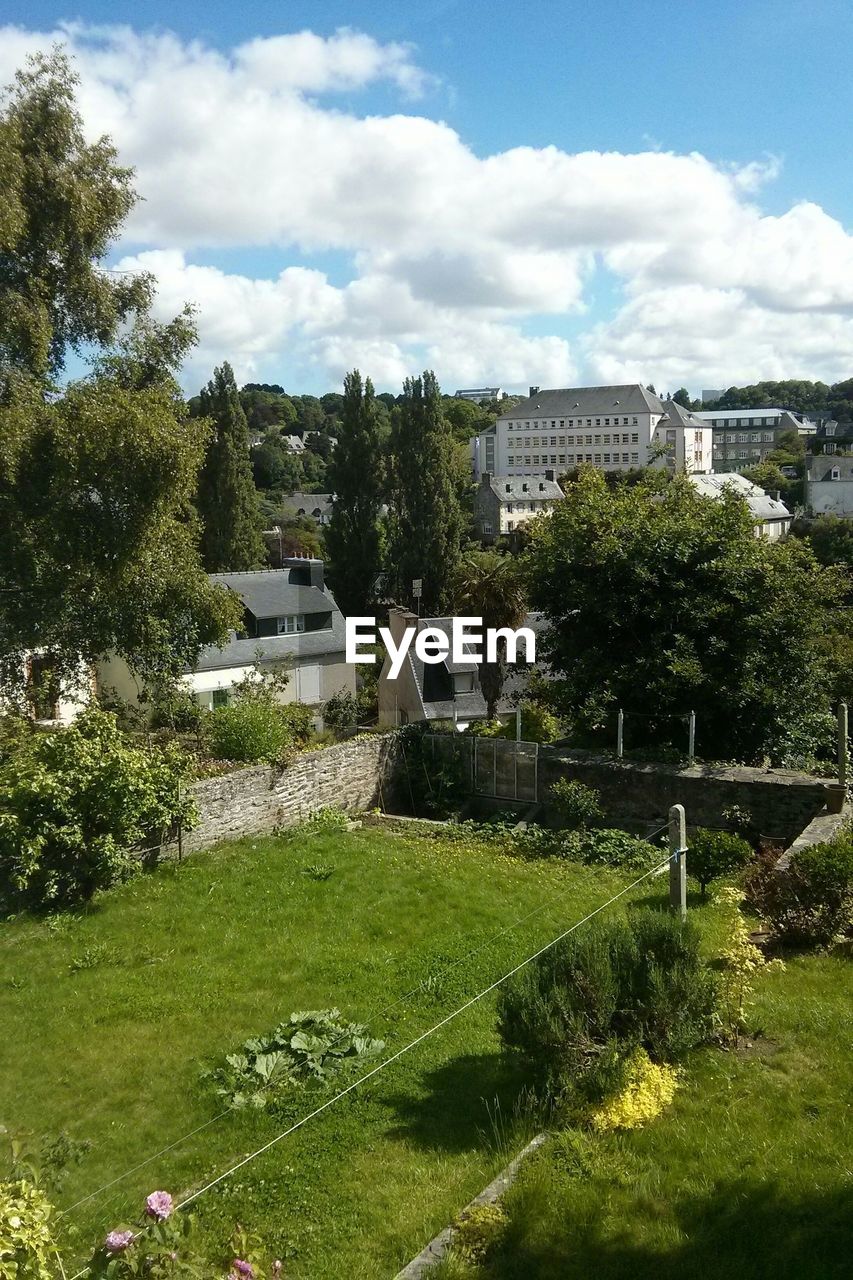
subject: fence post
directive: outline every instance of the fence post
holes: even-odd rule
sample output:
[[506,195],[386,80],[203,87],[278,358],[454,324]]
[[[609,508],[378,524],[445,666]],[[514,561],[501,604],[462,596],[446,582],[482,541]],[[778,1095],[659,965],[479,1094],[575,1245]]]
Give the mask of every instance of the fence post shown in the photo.
[[522,715],[520,705],[516,710],[516,742],[520,742],[522,738]]
[[696,718],[695,711],[691,710],[689,714],[688,725],[688,753],[689,765],[693,765],[695,757],[695,734]]
[[671,910],[679,912],[681,919],[685,921],[687,911],[686,888],[686,822],[684,806],[676,804],[669,809],[669,819],[668,840],[670,857],[669,868],[669,900]]
[[621,707],[618,709],[617,726],[617,759],[623,759],[623,754],[624,718],[624,713]]
[[847,786],[849,757],[848,750],[848,710],[846,702],[840,702],[837,710],[838,732],[838,783],[843,786]]

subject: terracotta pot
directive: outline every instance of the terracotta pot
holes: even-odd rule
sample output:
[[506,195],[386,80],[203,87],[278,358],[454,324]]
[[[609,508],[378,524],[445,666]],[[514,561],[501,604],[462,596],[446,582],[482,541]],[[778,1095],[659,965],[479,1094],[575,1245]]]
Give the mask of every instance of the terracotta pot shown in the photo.
[[846,797],[846,787],[839,783],[833,783],[831,784],[826,784],[826,805],[828,813],[839,814],[842,812]]

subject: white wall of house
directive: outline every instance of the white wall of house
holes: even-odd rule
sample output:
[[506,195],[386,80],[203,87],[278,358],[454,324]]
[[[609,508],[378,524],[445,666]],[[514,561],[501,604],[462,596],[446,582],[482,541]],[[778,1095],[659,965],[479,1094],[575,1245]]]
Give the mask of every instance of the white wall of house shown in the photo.
[[585,461],[606,470],[622,470],[647,465],[649,449],[656,427],[662,415],[648,411],[616,416],[607,415],[587,418],[518,418],[497,421],[493,429],[473,438],[471,444],[474,477],[478,482],[484,472],[511,476],[540,474],[546,469],[567,470]]
[[[78,667],[77,679],[63,680],[60,685],[57,699],[52,709],[54,714],[38,719],[38,723],[62,725],[70,725],[92,700],[95,692],[95,679],[93,671],[82,661]],[[24,685],[28,683],[30,677],[31,661],[42,656],[41,651],[36,650],[24,658],[21,669]],[[18,705],[10,697],[4,697],[2,689],[0,689],[0,710],[4,707],[11,709]]]
[[815,515],[830,514],[841,516],[853,516],[853,477],[846,479],[811,481],[807,479],[806,488],[806,504]]

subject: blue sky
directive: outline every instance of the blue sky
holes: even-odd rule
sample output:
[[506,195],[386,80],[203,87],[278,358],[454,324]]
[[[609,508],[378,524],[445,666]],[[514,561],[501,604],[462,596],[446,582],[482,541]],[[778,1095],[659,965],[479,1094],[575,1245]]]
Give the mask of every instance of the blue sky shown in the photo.
[[[251,306],[283,269],[304,268],[321,297],[313,304],[300,293],[298,324],[283,329],[278,344],[246,329],[232,338],[205,317],[195,377],[205,360],[229,357],[249,375],[294,383],[293,390],[325,390],[349,363],[375,358],[379,381],[390,385],[406,363],[429,359],[445,382],[483,378],[518,386],[530,381],[639,376],[692,387],[778,376],[850,377],[853,259],[847,230],[853,223],[853,181],[846,160],[853,91],[849,68],[853,6],[836,0],[756,0],[699,2],[495,3],[426,0],[422,3],[295,3],[63,4],[4,4],[0,21],[35,35],[71,21],[86,29],[71,41],[92,47],[92,28],[126,23],[136,34],[173,32],[184,51],[194,41],[229,64],[239,46],[305,30],[331,41],[342,27],[365,35],[382,51],[409,45],[404,57],[421,78],[416,95],[402,77],[369,72],[347,85],[305,84],[298,90],[325,139],[338,116],[360,123],[401,117],[410,135],[413,173],[433,163],[448,183],[439,200],[448,224],[440,237],[402,220],[396,179],[387,180],[387,210],[376,191],[358,227],[331,226],[315,237],[339,191],[325,191],[324,154],[299,174],[299,187],[314,183],[313,206],[294,222],[284,209],[274,227],[255,225],[239,211],[215,227],[161,195],[145,197],[156,216],[142,232],[132,227],[115,260],[169,250],[182,260],[159,261],[176,289],[188,285],[187,266],[219,270],[223,303]],[[570,158],[586,152],[614,154],[624,169],[624,212],[607,205],[603,239],[573,227],[571,162],[562,176],[551,173],[548,148]],[[512,173],[518,169],[519,207],[512,228],[479,229],[496,215],[489,167],[443,164],[443,138],[418,137],[419,118],[446,124],[473,161],[532,148],[531,165],[507,159],[498,199],[514,201]],[[110,128],[144,180],[155,149],[171,145],[139,104],[121,117],[105,109],[104,128],[139,112],[134,128]],[[259,147],[257,201],[289,199],[285,190],[268,195],[262,168],[279,163],[269,111]],[[211,144],[212,200],[226,150],[217,151],[215,108],[199,145]],[[407,291],[408,302],[380,311],[381,281]],[[453,280],[470,272],[492,281],[481,297],[470,283],[453,298]],[[528,268],[545,282],[541,302],[517,283]],[[556,199],[565,213],[566,237],[544,222]],[[279,305],[292,309],[294,287],[307,281],[291,279],[279,288]],[[247,84],[237,77],[222,100],[223,117]],[[600,174],[581,168],[594,204]],[[662,205],[653,227],[639,215],[650,204]],[[629,160],[671,154],[672,166]],[[736,271],[727,261],[726,236],[741,259]],[[449,210],[459,195],[465,209],[455,224]],[[697,176],[693,153],[713,172]],[[564,272],[562,288],[549,290],[548,280]],[[752,183],[747,165],[766,167]],[[206,306],[217,305],[211,277]],[[538,172],[547,174],[537,205]],[[440,297],[427,282],[444,279]],[[329,164],[343,163],[330,143]],[[143,73],[134,59],[127,80]]]

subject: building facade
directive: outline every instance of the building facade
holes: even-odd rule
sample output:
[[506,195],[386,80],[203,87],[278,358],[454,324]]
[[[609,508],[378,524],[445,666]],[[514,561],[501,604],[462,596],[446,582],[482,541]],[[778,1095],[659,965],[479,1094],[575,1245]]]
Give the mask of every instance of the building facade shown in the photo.
[[454,398],[468,400],[479,404],[482,400],[498,400],[502,398],[503,392],[501,387],[483,387],[479,388],[460,389],[456,390]]
[[804,416],[781,408],[701,410],[694,415],[711,426],[713,433],[713,469],[717,472],[740,471],[761,461],[770,453],[779,447],[780,437],[784,432],[792,430],[803,436],[808,436],[815,431],[816,425]]
[[807,457],[805,477],[805,504],[810,513],[816,516],[828,514],[844,517],[853,517],[853,455],[839,455],[823,454]]
[[752,516],[756,536],[775,541],[787,534],[792,522],[792,514],[777,496],[772,496],[740,474],[732,473],[723,475],[697,475],[690,478],[691,483],[701,495],[718,501],[726,491],[732,491],[745,500]]
[[509,539],[523,525],[538,515],[549,512],[564,495],[556,481],[554,472],[550,470],[539,476],[522,477],[496,476],[486,473],[482,476],[474,498],[474,521],[476,538],[485,543],[493,543],[502,538]]
[[712,469],[712,434],[709,427],[689,411],[661,399],[638,384],[616,386],[546,390],[533,389],[530,396],[498,419],[493,426],[471,440],[472,468],[478,482],[485,473],[510,477],[539,475],[549,468],[559,473],[585,463],[611,471],[654,465],[701,473]]

